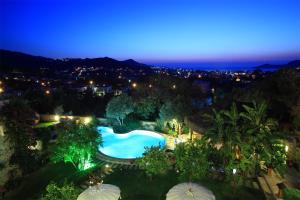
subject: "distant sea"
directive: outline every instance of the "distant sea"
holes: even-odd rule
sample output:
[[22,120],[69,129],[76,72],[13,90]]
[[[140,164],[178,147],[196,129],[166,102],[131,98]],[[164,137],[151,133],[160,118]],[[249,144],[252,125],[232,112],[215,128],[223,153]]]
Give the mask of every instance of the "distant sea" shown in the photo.
[[[194,70],[213,71],[251,71],[255,70],[260,65],[259,69],[263,71],[274,71],[279,69],[281,65],[286,64],[290,61],[256,61],[254,62],[228,62],[224,63],[218,62],[196,63],[190,63],[186,62],[182,63],[146,63],[148,64],[161,67],[176,68],[190,69]],[[261,65],[266,65],[264,64],[269,64],[271,65],[267,67]]]

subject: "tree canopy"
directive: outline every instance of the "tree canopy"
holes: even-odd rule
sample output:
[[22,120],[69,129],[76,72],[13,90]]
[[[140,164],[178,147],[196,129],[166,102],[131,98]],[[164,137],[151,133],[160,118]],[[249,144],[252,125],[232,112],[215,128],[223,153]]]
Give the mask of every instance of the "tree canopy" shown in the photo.
[[182,179],[186,181],[196,180],[208,175],[211,164],[211,163],[208,159],[207,155],[204,141],[200,140],[196,140],[194,141],[190,141],[183,143],[178,144],[176,147],[174,152],[176,160],[176,167],[178,170]]
[[184,119],[187,116],[191,113],[191,107],[190,102],[189,102],[182,98],[178,97],[176,99],[169,101],[166,102],[161,108],[159,114],[161,120],[166,122],[170,122],[174,123],[176,131],[180,134],[182,130]]
[[137,160],[138,165],[143,169],[144,169],[148,176],[149,175],[150,176],[162,174],[166,173],[169,169],[171,165],[170,161],[164,148],[158,147],[152,147],[150,148],[146,148],[145,155]]
[[3,106],[1,112],[1,120],[3,120],[4,130],[4,134],[8,140],[10,144],[13,149],[13,153],[10,160],[10,164],[16,164],[24,173],[31,171],[34,164],[34,156],[35,152],[28,147],[36,143],[32,126],[34,122],[35,116],[35,112],[28,106],[27,102],[20,99],[12,99],[11,101]]
[[123,125],[124,121],[124,120],[128,114],[132,113],[134,111],[134,107],[132,98],[126,94],[122,94],[122,95],[115,97],[112,98],[108,103],[106,107],[106,115],[108,118],[112,118],[117,119],[120,125]]
[[101,143],[101,135],[97,132],[96,127],[91,124],[86,125],[82,124],[66,124],[62,127],[58,128],[57,133],[58,131],[58,137],[56,145],[51,155],[51,160],[56,163],[62,161],[66,163],[70,162],[76,168],[80,170],[84,170],[93,166],[93,158],[98,150],[98,147]]
[[65,182],[62,186],[60,186],[55,183],[51,183],[47,185],[46,190],[46,194],[41,197],[41,200],[76,200],[78,196],[80,193],[79,189],[76,188],[73,183],[71,183],[69,184]]
[[236,173],[243,177],[255,173],[256,170],[268,167],[281,168],[285,163],[286,156],[285,154],[283,142],[277,129],[277,123],[272,119],[268,118],[266,113],[267,109],[267,105],[264,103],[259,104],[253,103],[252,107],[244,105],[244,112],[239,112],[234,103],[230,110],[215,111],[211,119],[212,126],[205,134],[204,138],[209,144],[210,152],[214,153],[213,158],[214,166],[223,169],[228,178],[233,177]]

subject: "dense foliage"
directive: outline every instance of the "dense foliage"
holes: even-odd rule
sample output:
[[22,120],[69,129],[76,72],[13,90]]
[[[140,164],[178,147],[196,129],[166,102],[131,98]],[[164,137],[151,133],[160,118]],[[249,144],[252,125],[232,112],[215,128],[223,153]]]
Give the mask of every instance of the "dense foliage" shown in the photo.
[[154,175],[163,174],[167,172],[170,169],[171,163],[164,148],[158,147],[152,147],[150,148],[146,148],[146,150],[143,157],[137,159],[137,162],[140,168],[144,169],[145,171],[150,177]]
[[234,104],[229,111],[215,111],[211,119],[212,126],[206,133],[204,139],[209,143],[209,151],[214,153],[212,161],[216,167],[223,169],[227,178],[233,178],[237,176],[243,178],[253,175],[261,169],[265,169],[270,167],[274,168],[281,169],[285,166],[286,154],[284,150],[284,144],[277,129],[277,125],[275,121],[266,116],[267,107],[265,103],[258,104],[254,103],[252,107],[243,105],[245,112],[239,112],[236,106]]
[[179,134],[183,133],[182,132],[183,125],[184,121],[184,118],[190,114],[191,112],[191,106],[189,102],[182,98],[178,97],[176,99],[169,101],[166,102],[161,108],[159,114],[160,119],[166,123],[169,123],[171,127],[174,127],[175,131]]
[[79,124],[65,124],[64,126],[57,129],[58,135],[56,145],[53,151],[51,156],[51,160],[56,163],[62,161],[66,163],[68,162],[72,163],[74,167],[80,170],[84,170],[93,166],[93,159],[98,149],[98,147],[101,143],[101,138],[94,125],[92,123],[87,125]]
[[131,97],[125,94],[115,97],[113,97],[108,103],[106,109],[106,115],[108,118],[112,118],[116,119],[119,123],[119,125],[123,125],[124,121],[124,120],[128,114],[132,113],[134,108],[133,103],[133,101]]
[[50,183],[47,187],[46,190],[46,194],[41,197],[41,200],[76,200],[80,192],[74,185],[73,183],[69,184],[65,182],[62,186],[60,186],[54,183]]
[[300,190],[298,189],[290,188],[286,188],[284,191],[284,199],[287,200],[300,200]]
[[35,151],[30,149],[29,146],[35,145],[36,139],[35,141],[34,133],[32,127],[35,119],[35,115],[34,111],[30,108],[26,102],[20,99],[14,99],[5,105],[4,105],[1,111],[1,120],[3,120],[3,124],[5,128],[4,133],[10,144],[11,148],[13,148],[13,153],[10,159],[10,164],[17,165],[22,172],[25,173],[30,172],[34,167],[35,155]]
[[176,160],[176,164],[175,165],[177,169],[180,174],[181,179],[186,180],[184,181],[198,180],[203,177],[204,177],[209,174],[210,166],[211,168],[211,163],[208,159],[207,155],[204,141],[197,140],[195,141],[190,141],[185,143],[181,143],[177,145],[174,152]]

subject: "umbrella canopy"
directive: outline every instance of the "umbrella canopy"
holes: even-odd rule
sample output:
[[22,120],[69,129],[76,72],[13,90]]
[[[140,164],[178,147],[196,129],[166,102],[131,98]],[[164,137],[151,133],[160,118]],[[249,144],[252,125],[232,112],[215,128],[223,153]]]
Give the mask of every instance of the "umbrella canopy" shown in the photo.
[[182,183],[180,184],[179,184],[170,189],[168,193],[167,192],[166,200],[215,200],[215,197],[212,192],[204,187],[194,183]]
[[116,186],[108,184],[102,184],[98,186],[93,186],[89,188],[84,191],[78,196],[77,200],[118,200],[120,197],[120,189]]

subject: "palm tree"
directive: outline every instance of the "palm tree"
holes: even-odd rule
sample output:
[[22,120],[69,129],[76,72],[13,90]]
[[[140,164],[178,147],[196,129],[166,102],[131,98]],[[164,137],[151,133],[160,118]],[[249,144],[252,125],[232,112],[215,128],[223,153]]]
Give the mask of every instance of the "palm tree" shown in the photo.
[[278,144],[278,140],[279,136],[277,130],[277,122],[272,119],[267,117],[267,104],[264,102],[257,105],[254,101],[252,107],[244,105],[245,112],[241,113],[241,116],[244,121],[244,127],[243,127],[245,134],[245,140],[251,147],[253,161],[255,161],[257,167],[262,167],[262,161],[264,162],[263,166],[264,168],[266,164],[268,167],[272,167],[272,160],[274,151],[274,147]]

